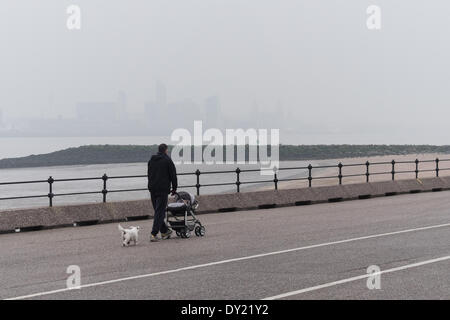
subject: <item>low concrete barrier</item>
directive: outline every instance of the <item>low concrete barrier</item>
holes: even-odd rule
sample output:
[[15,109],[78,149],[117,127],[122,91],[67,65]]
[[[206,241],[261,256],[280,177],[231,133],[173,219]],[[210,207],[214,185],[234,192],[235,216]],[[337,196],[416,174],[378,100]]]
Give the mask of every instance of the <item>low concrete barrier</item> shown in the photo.
[[423,183],[421,183],[417,180],[398,180],[400,181],[396,181],[400,190],[400,193],[409,193],[407,192],[414,193],[421,192],[426,190],[423,185]]
[[424,191],[429,191],[431,190],[433,192],[445,190],[449,189],[450,183],[450,177],[443,177],[441,178],[434,178],[418,179],[418,182],[421,184]]
[[377,196],[377,194],[376,190],[371,183],[361,183],[357,184],[343,185],[342,187],[348,196],[349,199],[362,199]]
[[[358,199],[409,193],[450,190],[450,176],[441,178],[434,178],[388,181],[343,185],[293,189],[258,191],[252,192],[208,195],[198,196],[200,204],[198,213],[228,212],[233,211],[290,206]],[[47,228],[104,223],[116,221],[126,221],[151,218],[154,212],[150,200],[129,201],[60,206],[51,208],[38,208],[11,210],[0,212],[0,233],[28,230],[37,230]]]
[[112,220],[116,221],[143,219],[153,217],[154,211],[150,200],[136,200],[134,201],[130,201],[112,202],[105,204],[112,216]]
[[46,228],[50,228],[104,223],[116,221],[122,221],[142,219],[147,219],[153,216],[153,209],[149,200],[140,200],[136,201],[125,201],[121,202],[72,205],[53,207],[10,210],[0,212],[0,233],[30,230],[34,230]]

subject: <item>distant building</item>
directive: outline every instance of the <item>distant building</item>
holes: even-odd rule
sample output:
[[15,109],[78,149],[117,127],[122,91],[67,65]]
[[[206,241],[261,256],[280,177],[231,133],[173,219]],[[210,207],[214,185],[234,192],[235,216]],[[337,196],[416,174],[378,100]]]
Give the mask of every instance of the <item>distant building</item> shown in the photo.
[[206,98],[204,102],[205,118],[205,127],[208,128],[218,128],[220,124],[220,101],[218,96],[213,96]]
[[263,126],[261,122],[261,116],[258,103],[255,100],[253,103],[252,109],[251,107],[250,117],[253,121],[252,122],[254,127],[257,128],[262,128]]
[[119,92],[116,101],[84,102],[78,102],[75,106],[75,117],[65,118],[61,116],[53,117],[22,117],[17,119],[11,118],[8,128],[2,128],[2,135],[6,130],[10,136],[105,136],[148,135],[148,128],[142,116],[138,119],[134,119],[127,114],[127,97],[125,92]]
[[119,111],[119,113],[124,114],[126,114],[127,102],[127,96],[125,92],[121,91],[119,91],[118,96],[117,102]]
[[184,128],[189,130],[193,129],[194,120],[202,120],[202,114],[200,109],[196,103],[188,99],[168,103],[167,98],[167,90],[163,83],[157,81],[155,89],[155,101],[145,103],[145,114],[146,114],[148,133],[156,135],[170,135],[176,128]]
[[76,105],[76,117],[73,122],[76,126],[80,133],[92,135],[104,135],[135,134],[138,132],[142,132],[144,128],[139,128],[137,123],[130,120],[127,113],[127,97],[125,92],[119,91],[117,97],[117,101],[83,102],[78,102]]
[[166,134],[167,128],[167,121],[170,120],[170,113],[167,107],[167,93],[165,85],[161,82],[157,80],[155,88],[155,101],[149,102],[144,105],[147,122],[146,126],[151,134]]
[[176,128],[185,128],[193,131],[193,124],[195,120],[201,120],[201,116],[199,108],[197,104],[190,99],[183,100],[168,104],[167,109],[170,113],[166,122],[166,124],[170,125],[171,129],[172,130]]
[[155,102],[149,102],[145,104],[145,112],[147,121],[146,122],[146,126],[151,134],[156,134],[162,130],[164,130],[165,123],[169,117],[168,113],[166,111],[166,107],[162,107]]
[[127,98],[124,92],[120,91],[116,102],[78,102],[76,105],[76,110],[77,120],[85,122],[102,122],[121,121],[127,118],[126,115],[126,110]]
[[155,91],[156,100],[155,102],[158,107],[165,107],[167,104],[167,93],[165,85],[162,82],[158,81],[156,83],[156,93]]
[[116,121],[118,114],[118,107],[116,103],[112,102],[79,102],[76,106],[76,112],[78,121],[89,122],[95,122]]

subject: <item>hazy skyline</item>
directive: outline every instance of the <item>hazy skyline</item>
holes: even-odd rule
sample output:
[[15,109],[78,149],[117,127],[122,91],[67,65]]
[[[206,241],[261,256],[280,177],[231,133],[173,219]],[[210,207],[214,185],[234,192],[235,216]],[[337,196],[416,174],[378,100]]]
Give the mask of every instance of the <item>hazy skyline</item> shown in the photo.
[[[446,119],[450,115],[449,102],[450,48],[447,40],[450,24],[446,16],[450,6],[447,1],[436,1],[425,9],[422,1],[352,0],[342,1],[284,0],[280,1],[250,0],[141,0],[120,1],[112,0],[60,0],[22,1],[4,0],[0,6],[0,81],[0,105],[4,122],[13,117],[75,117],[77,103],[85,101],[115,101],[118,91],[127,93],[127,111],[131,117],[144,113],[146,103],[157,100],[154,87],[159,81],[167,86],[167,103],[191,100],[200,106],[210,96],[219,96],[221,112],[229,118],[242,117],[253,127],[251,112],[256,102],[260,110],[273,113],[281,104],[300,133],[330,133],[343,134],[341,143],[352,143],[347,137],[369,134],[367,143],[443,143],[444,137],[450,134]],[[81,7],[82,30],[70,31],[66,28],[66,8],[73,3]],[[366,8],[373,3],[381,7],[382,27],[379,31],[368,30]]]

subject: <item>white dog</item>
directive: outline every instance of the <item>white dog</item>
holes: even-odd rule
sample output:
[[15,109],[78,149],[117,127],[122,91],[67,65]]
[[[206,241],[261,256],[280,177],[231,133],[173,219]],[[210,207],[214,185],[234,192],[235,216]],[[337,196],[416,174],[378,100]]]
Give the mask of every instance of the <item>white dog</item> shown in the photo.
[[124,228],[119,224],[118,228],[119,230],[122,234],[122,246],[129,246],[132,241],[136,246],[138,243],[138,234],[140,227],[138,226],[131,226],[128,228]]

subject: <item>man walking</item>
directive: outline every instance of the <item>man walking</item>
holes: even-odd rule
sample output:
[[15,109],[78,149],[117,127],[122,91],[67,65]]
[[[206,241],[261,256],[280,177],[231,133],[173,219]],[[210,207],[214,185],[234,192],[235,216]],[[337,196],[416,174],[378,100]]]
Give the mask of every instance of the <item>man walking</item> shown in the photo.
[[165,216],[169,192],[175,193],[177,188],[177,177],[175,165],[168,155],[168,146],[165,144],[160,144],[158,148],[158,153],[153,155],[148,163],[148,188],[150,192],[153,207],[155,212],[153,226],[150,241],[154,242],[159,241],[158,234],[160,231],[162,239],[169,239],[172,232],[165,223]]

